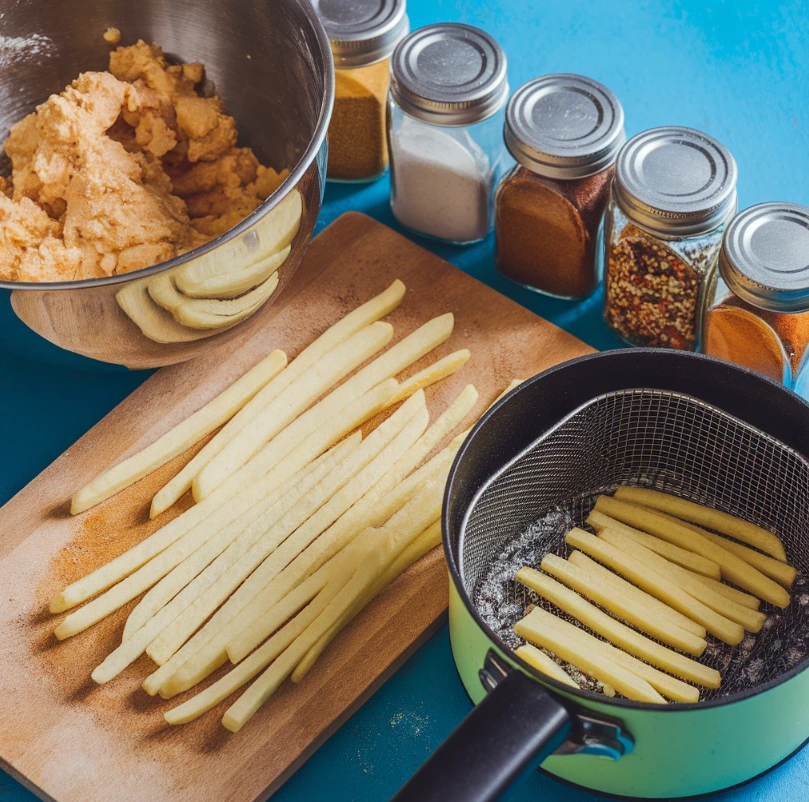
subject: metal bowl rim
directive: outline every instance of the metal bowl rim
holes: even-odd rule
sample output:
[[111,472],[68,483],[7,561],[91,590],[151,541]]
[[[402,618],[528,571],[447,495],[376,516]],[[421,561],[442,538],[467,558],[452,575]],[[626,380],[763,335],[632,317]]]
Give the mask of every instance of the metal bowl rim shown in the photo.
[[306,0],[297,0],[297,4],[312,25],[325,68],[325,89],[314,134],[302,156],[281,185],[250,214],[223,234],[192,250],[156,265],[127,273],[100,278],[85,279],[57,282],[26,282],[0,281],[0,289],[32,291],[61,290],[76,290],[121,284],[168,270],[209,252],[240,235],[271,210],[295,187],[314,161],[325,139],[332,111],[334,98],[334,65],[329,42],[324,28],[313,8]]

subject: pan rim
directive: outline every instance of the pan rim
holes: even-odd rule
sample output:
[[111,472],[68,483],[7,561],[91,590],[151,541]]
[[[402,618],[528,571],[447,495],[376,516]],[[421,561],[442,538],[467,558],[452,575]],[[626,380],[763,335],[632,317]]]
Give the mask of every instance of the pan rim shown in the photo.
[[[534,680],[562,692],[564,698],[580,699],[620,709],[651,711],[668,714],[707,710],[743,702],[773,689],[805,672],[809,667],[809,653],[795,666],[776,677],[752,688],[724,696],[694,703],[672,703],[661,705],[607,696],[599,693],[566,685],[538,671],[527,663],[497,637],[483,620],[464,588],[459,566],[449,542],[449,497],[457,471],[474,437],[507,401],[522,390],[549,375],[563,370],[571,364],[607,358],[614,354],[627,354],[627,348],[614,351],[598,352],[555,365],[525,381],[493,405],[482,415],[458,450],[448,475],[442,507],[442,543],[449,574],[453,585],[466,610],[492,646],[501,652]],[[755,372],[706,355],[689,353],[687,357],[723,365],[769,384],[807,404],[789,389]],[[673,354],[669,349],[633,349],[628,353]],[[775,440],[807,462],[807,457],[765,432],[761,432],[771,439]],[[574,410],[543,433],[540,438],[560,425]],[[471,503],[464,514],[464,522],[472,505]],[[475,497],[485,489],[485,485],[476,492]],[[519,457],[530,445],[508,463]],[[729,417],[740,419],[723,411]],[[699,399],[695,399],[702,403],[713,406]],[[742,420],[747,427],[752,425]]]

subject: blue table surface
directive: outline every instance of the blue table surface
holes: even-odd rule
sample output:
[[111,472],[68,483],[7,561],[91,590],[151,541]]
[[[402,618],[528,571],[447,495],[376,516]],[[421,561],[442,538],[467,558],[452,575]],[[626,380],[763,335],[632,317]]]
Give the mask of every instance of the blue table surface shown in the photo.
[[[612,88],[624,104],[628,134],[659,125],[680,124],[706,130],[728,146],[739,164],[739,208],[763,201],[788,200],[809,205],[809,5],[801,0],[718,1],[600,0],[409,0],[412,28],[438,21],[458,21],[478,25],[493,34],[508,52],[511,88],[535,76],[553,72],[573,72],[591,76]],[[471,709],[454,668],[445,625],[275,795],[278,802],[327,796],[330,802],[387,800]],[[12,496],[150,375],[106,367],[63,353],[42,341],[38,364],[16,357],[14,344],[33,337],[7,313],[0,317],[0,432],[0,505]],[[577,305],[541,298],[498,277],[493,265],[491,238],[467,249],[421,242],[440,256],[599,349],[619,347],[601,321],[599,294]],[[809,749],[759,780],[721,796],[727,802],[789,802],[809,799]],[[368,186],[329,185],[318,231],[348,210],[360,210],[396,228],[388,206],[388,178]],[[597,799],[537,774],[509,792],[509,800],[543,799],[572,802]],[[0,771],[0,797],[9,802],[33,800],[33,795]]]

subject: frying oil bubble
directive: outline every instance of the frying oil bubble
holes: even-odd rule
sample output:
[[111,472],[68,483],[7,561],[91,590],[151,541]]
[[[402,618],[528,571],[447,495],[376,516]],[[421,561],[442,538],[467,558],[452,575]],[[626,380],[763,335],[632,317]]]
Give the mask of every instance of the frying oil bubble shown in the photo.
[[[543,557],[550,552],[566,558],[571,551],[564,541],[565,534],[575,525],[586,527],[583,523],[596,498],[579,498],[567,506],[554,508],[528,526],[514,539],[509,542],[491,562],[476,584],[472,595],[473,601],[485,623],[504,644],[513,649],[525,642],[513,631],[514,624],[523,617],[529,605],[537,605],[580,627],[577,621],[514,580],[515,573],[523,566],[539,567]],[[708,645],[699,662],[717,669],[723,675],[720,689],[700,689],[701,699],[706,700],[745,691],[775,679],[801,663],[809,653],[809,594],[805,593],[806,578],[800,574],[795,582],[792,604],[785,612],[763,602],[760,609],[768,616],[758,636],[748,632],[739,646],[731,647],[708,635]],[[601,684],[555,657],[555,660],[585,689],[604,692]]]

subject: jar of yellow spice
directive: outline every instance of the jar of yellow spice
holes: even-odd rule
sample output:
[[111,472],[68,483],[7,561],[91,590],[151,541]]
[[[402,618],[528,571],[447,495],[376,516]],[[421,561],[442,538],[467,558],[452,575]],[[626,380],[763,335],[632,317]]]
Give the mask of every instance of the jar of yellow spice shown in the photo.
[[806,360],[809,341],[809,208],[792,203],[762,203],[744,210],[735,217],[726,230],[719,258],[719,276],[707,309],[703,349],[706,353],[757,371],[794,389],[805,398],[809,396],[809,365]]
[[389,84],[389,67],[390,57],[396,45],[409,32],[409,22],[405,12],[405,0],[313,0],[329,39],[335,64],[335,96],[333,112],[328,132],[328,157],[327,178],[341,182],[365,182],[375,180],[384,174],[388,166],[388,154],[386,130],[386,107]]

